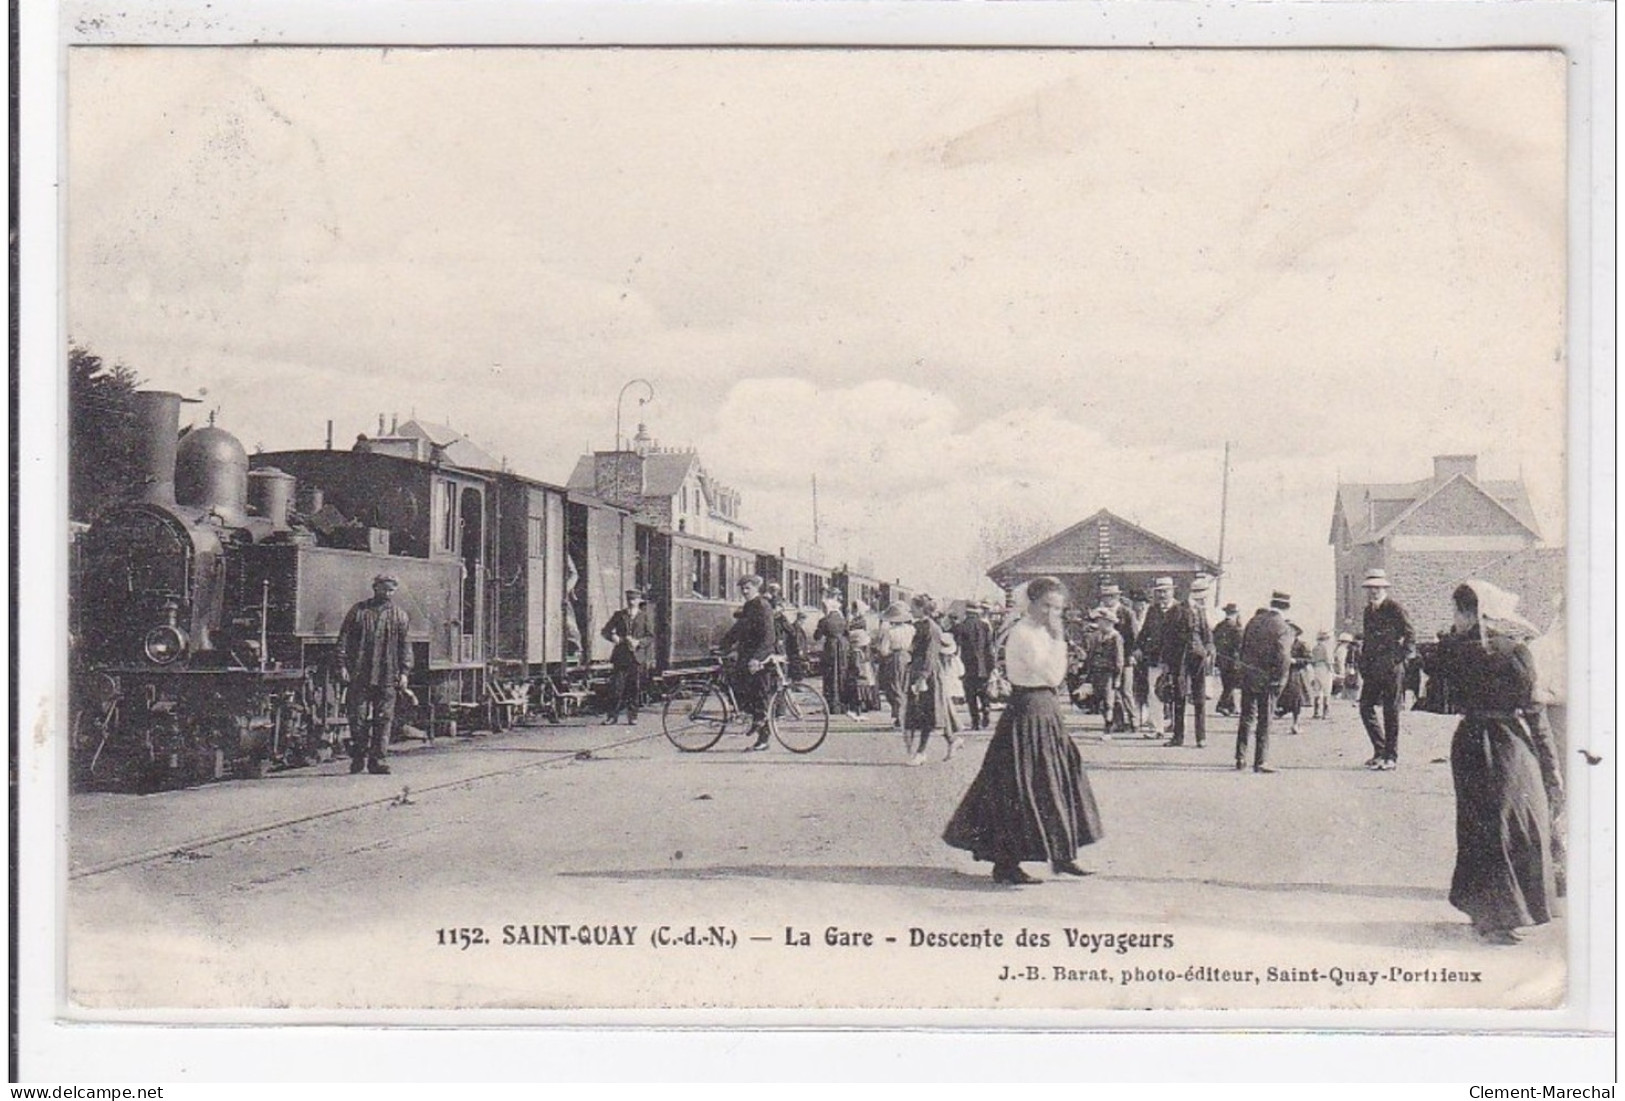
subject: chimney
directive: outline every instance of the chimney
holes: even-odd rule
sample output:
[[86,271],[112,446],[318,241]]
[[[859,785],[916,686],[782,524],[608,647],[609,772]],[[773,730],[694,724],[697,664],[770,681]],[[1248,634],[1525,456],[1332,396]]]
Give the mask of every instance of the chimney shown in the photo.
[[1434,484],[1441,484],[1458,474],[1463,474],[1475,482],[1478,480],[1476,455],[1469,454],[1441,455],[1433,457],[1434,472],[1433,477]]
[[175,474],[178,440],[179,409],[183,401],[192,401],[172,392],[141,390],[132,395],[143,441],[143,469],[141,500],[158,504],[175,505]]
[[378,415],[378,430],[377,434],[380,438],[385,435],[385,420],[384,415],[380,412]]

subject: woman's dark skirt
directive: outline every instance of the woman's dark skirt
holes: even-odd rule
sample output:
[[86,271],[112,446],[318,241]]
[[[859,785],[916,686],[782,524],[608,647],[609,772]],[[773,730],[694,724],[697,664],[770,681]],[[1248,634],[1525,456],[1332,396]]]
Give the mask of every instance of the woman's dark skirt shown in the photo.
[[951,847],[968,850],[976,860],[1006,865],[1026,861],[1071,861],[1081,847],[1096,842],[1104,835],[1099,812],[1078,751],[1064,731],[1054,690],[1014,688],[977,775],[942,836]]
[[1493,717],[1468,716],[1458,727],[1452,743],[1451,761],[1456,798],[1457,856],[1449,899],[1451,905],[1469,915],[1476,928],[1506,930],[1549,922],[1555,893],[1551,814],[1539,762],[1518,717],[1506,715]]
[[1311,696],[1305,671],[1302,667],[1291,669],[1287,680],[1277,700],[1276,707],[1279,714],[1286,714],[1300,710],[1311,701]]

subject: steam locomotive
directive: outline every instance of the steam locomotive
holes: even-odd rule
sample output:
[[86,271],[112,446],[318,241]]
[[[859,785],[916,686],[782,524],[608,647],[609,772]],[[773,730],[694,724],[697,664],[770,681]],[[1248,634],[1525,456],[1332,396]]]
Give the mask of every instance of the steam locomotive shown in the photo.
[[538,709],[555,720],[604,680],[612,646],[599,633],[629,587],[646,590],[656,617],[656,674],[671,678],[706,662],[737,607],[737,580],[752,572],[780,582],[791,604],[812,605],[829,589],[877,607],[907,592],[893,583],[646,523],[625,507],[515,473],[459,466],[426,440],[391,449],[303,450],[248,455],[236,437],[212,424],[179,432],[180,395],[146,390],[135,395],[145,447],[141,488],[135,498],[104,511],[77,539],[72,589],[72,758],[76,784],[148,790],[319,762],[343,750],[348,733],[335,652],[342,618],[380,571],[396,575],[415,658],[410,691],[397,719],[431,738],[473,728],[499,729]]

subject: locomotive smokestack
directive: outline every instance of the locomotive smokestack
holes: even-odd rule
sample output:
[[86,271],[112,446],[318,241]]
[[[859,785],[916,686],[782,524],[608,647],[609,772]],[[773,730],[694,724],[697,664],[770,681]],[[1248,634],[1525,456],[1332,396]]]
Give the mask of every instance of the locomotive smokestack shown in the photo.
[[180,407],[183,401],[192,401],[172,392],[144,390],[132,394],[143,440],[143,469],[141,499],[152,503],[174,505],[175,501],[175,477]]

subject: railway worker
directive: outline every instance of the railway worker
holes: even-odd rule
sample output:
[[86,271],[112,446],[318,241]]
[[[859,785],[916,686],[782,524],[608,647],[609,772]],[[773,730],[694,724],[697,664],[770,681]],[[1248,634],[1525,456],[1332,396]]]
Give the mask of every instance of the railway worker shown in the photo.
[[629,723],[636,724],[640,699],[653,658],[655,632],[653,618],[647,607],[643,593],[637,589],[629,589],[624,592],[625,606],[611,617],[601,632],[602,637],[614,645],[611,656],[613,696],[611,710],[602,722],[606,725],[616,725],[622,712],[626,712]]
[[[1399,699],[1407,663],[1415,656],[1416,633],[1405,610],[1388,596],[1390,584],[1383,569],[1369,569],[1363,582],[1368,601],[1363,620],[1363,634],[1358,667],[1361,679],[1359,713],[1373,748],[1373,757],[1365,764],[1368,769],[1387,771],[1396,769],[1400,728]],[[1377,708],[1382,710],[1382,726],[1378,728]]]
[[994,671],[993,632],[985,617],[987,606],[979,601],[967,604],[965,617],[954,627],[953,635],[958,646],[963,672],[961,679],[972,730],[986,729],[990,724],[990,702],[987,684]]
[[763,594],[763,578],[753,574],[741,579],[738,586],[744,602],[720,645],[722,650],[734,654],[731,678],[737,703],[753,717],[750,731],[758,738],[746,751],[762,751],[768,748],[771,734],[767,724],[768,675],[765,671],[766,662],[775,652],[777,642],[772,608]]
[[372,580],[373,597],[356,603],[348,612],[338,633],[339,681],[348,686],[346,706],[350,731],[351,773],[390,774],[386,761],[398,691],[406,689],[413,659],[407,612],[392,601],[400,582],[393,574],[381,573]]
[[1284,614],[1290,607],[1290,595],[1276,590],[1272,595],[1270,606],[1256,611],[1243,630],[1241,649],[1238,659],[1241,708],[1235,755],[1235,767],[1238,771],[1246,769],[1249,739],[1256,719],[1257,739],[1253,757],[1254,773],[1268,774],[1276,771],[1268,765],[1269,731],[1277,700],[1289,676],[1293,633]]
[[1205,745],[1207,678],[1213,651],[1212,629],[1207,616],[1206,603],[1212,582],[1204,576],[1197,576],[1191,583],[1185,602],[1167,608],[1162,629],[1162,660],[1171,680],[1171,704],[1173,715],[1173,735],[1166,745],[1179,746],[1185,745],[1185,710],[1188,702],[1193,713],[1195,746],[1200,749]]
[[1223,607],[1224,618],[1213,630],[1213,642],[1217,667],[1221,684],[1221,696],[1214,709],[1216,715],[1231,716],[1236,715],[1236,691],[1239,680],[1238,661],[1242,632],[1238,605],[1231,601]]

